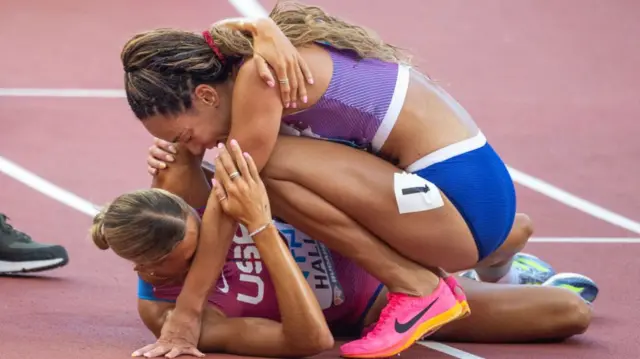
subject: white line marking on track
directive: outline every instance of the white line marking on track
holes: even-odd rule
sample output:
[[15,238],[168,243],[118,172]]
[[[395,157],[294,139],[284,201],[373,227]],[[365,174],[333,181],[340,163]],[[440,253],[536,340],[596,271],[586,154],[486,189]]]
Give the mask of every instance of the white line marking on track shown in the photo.
[[555,200],[575,209],[579,210],[592,216],[635,233],[640,234],[640,223],[604,208],[591,202],[581,198],[544,181],[515,169],[508,168],[514,182],[518,183],[535,191],[543,194]]
[[[533,190],[570,207],[611,224],[635,233],[640,234],[640,222],[636,221],[607,209],[594,203],[579,197],[547,182],[516,169],[508,167],[510,173],[514,182]],[[123,90],[109,89],[52,89],[24,88],[20,89],[6,88],[0,88],[0,97],[56,97],[79,98],[124,98],[125,94]],[[244,0],[228,0],[232,2],[240,3]],[[255,1],[248,0],[252,5]]]
[[0,155],[0,171],[10,177],[55,200],[92,217],[99,212],[99,207],[88,201],[66,190],[59,187],[5,158]]
[[[560,202],[605,221],[636,233],[640,233],[640,223],[627,218],[578,197],[536,178],[510,167],[509,170],[515,182],[548,196]],[[72,208],[90,216],[97,214],[99,210],[98,206],[66,190],[51,183],[18,165],[0,156],[0,171],[7,175],[41,193]],[[51,97],[74,98],[125,98],[124,90],[108,89],[53,89],[21,88],[0,88],[0,97]],[[577,243],[640,243],[640,238],[593,238],[571,237],[544,237],[534,238],[530,241],[546,243],[554,242]],[[255,0],[228,0],[243,15],[249,17],[263,17],[268,16],[268,12]],[[441,343],[421,340],[418,344],[460,359],[485,359],[483,358]]]
[[484,359],[484,358],[455,348],[441,343],[429,341],[420,341],[416,343],[426,347],[427,347],[433,350],[438,351],[456,358],[463,359]]
[[260,17],[267,17],[270,13],[256,0],[229,0],[229,3],[241,14],[246,17],[253,17],[251,18]]
[[0,88],[0,97],[56,97],[79,98],[123,98],[126,96],[124,90],[108,89],[49,89],[27,88]]
[[589,244],[640,244],[640,238],[614,237],[532,237],[529,241],[529,243],[566,243]]

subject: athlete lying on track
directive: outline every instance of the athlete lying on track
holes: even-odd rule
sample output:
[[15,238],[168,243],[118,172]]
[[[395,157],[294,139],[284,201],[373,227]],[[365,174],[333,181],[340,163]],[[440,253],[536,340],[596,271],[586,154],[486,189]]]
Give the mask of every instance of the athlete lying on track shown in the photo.
[[[203,317],[199,349],[205,351],[261,356],[285,357],[313,355],[334,346],[330,329],[354,336],[379,319],[388,298],[387,290],[376,279],[336,251],[327,251],[322,245],[291,226],[278,221],[271,225],[271,210],[263,184],[250,157],[243,157],[239,148],[233,147],[237,168],[224,148],[216,162],[215,194],[209,194],[209,185],[200,167],[200,159],[180,150],[175,162],[157,174],[154,186],[167,190],[152,189],[128,193],[117,198],[95,218],[92,232],[96,244],[103,249],[111,248],[116,254],[134,263],[141,279],[139,290],[139,313],[146,326],[157,336],[174,306],[199,240],[205,235],[211,235],[207,217],[221,208],[244,226],[238,232],[228,253],[222,276],[209,294]],[[590,321],[590,308],[579,296],[565,289],[541,286],[490,284],[460,278],[473,313],[466,318],[454,321],[434,334],[434,339],[445,340],[502,343],[565,338],[585,331]],[[336,165],[324,163],[319,151],[311,151],[304,164],[290,169],[288,176],[278,171],[280,166],[288,164],[288,154],[319,145],[340,158],[351,154],[380,161],[369,154],[341,145],[300,138],[282,138],[277,144],[273,156],[263,172],[267,186],[273,181],[288,181],[304,173],[306,167],[321,166],[327,171],[318,180],[330,181]],[[359,250],[402,277],[415,278],[414,271],[424,270],[415,264],[413,271],[405,269],[405,259],[392,252],[383,242],[369,234],[361,234],[357,226],[336,226],[335,218],[327,215],[326,222],[309,224],[310,228],[326,227],[336,232],[333,236]],[[275,216],[283,216],[280,194],[270,194]],[[302,196],[299,208],[327,212]],[[202,223],[194,208],[207,207]],[[364,337],[376,337],[375,328]],[[399,264],[393,270],[388,264],[394,261]],[[147,352],[151,357],[162,350]],[[256,234],[250,237],[247,228]],[[273,174],[283,175],[274,180]],[[282,230],[282,238],[275,228]]]
[[[279,132],[284,130],[324,139],[346,140],[386,159],[388,176],[369,177],[373,171],[357,165],[357,155],[337,163],[329,183],[316,180],[323,164],[289,182],[275,181],[269,184],[270,195],[279,193],[282,202],[273,204],[282,209],[286,221],[344,255],[387,286],[390,291],[388,309],[376,324],[375,334],[341,347],[344,356],[364,357],[396,354],[424,335],[467,313],[455,298],[463,293],[451,289],[439,274],[441,269],[450,272],[491,264],[496,272],[507,272],[513,257],[528,239],[526,216],[516,216],[515,189],[506,167],[466,110],[434,82],[409,66],[406,55],[361,28],[330,15],[316,7],[289,3],[277,6],[270,15],[276,29],[270,34],[290,39],[315,79],[305,95],[283,104],[277,87],[266,86],[258,71],[259,62],[252,55],[271,43],[267,40],[261,43],[259,33],[232,31],[224,24],[217,24],[200,34],[170,29],[157,29],[133,36],[120,53],[125,74],[125,89],[132,111],[153,136],[181,144],[197,154],[221,141],[237,140],[252,155],[260,172],[272,158]],[[226,216],[211,217],[216,236],[203,236],[172,317],[162,334],[162,341],[179,346],[194,345],[199,335],[198,321],[211,285],[219,276],[236,224]],[[352,230],[377,238],[385,244],[386,265],[360,251],[352,240],[346,241],[332,225],[314,229],[308,222],[321,223],[327,214]],[[394,324],[396,320],[418,316],[426,306],[430,308],[407,332],[397,333]],[[405,269],[420,264],[410,277],[397,275],[398,257],[404,261]],[[305,161],[313,150],[288,154],[294,166]],[[295,77],[278,78],[278,83],[286,87]],[[335,161],[329,149],[320,162]],[[289,167],[284,165],[280,174],[285,175]],[[389,173],[391,167],[404,170]]]

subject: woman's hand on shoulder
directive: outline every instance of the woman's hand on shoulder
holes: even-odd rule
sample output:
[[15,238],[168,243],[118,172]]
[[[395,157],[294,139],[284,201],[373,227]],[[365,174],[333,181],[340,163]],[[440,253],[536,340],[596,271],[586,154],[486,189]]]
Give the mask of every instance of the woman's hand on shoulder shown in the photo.
[[213,193],[219,201],[224,212],[242,224],[251,232],[271,222],[271,215],[270,206],[265,186],[261,179],[255,163],[248,153],[243,153],[237,141],[231,140],[229,150],[221,143],[218,148],[218,155],[215,161],[216,172],[213,182]]
[[[307,64],[295,47],[271,18],[260,18],[256,19],[246,18],[223,19],[219,24],[235,30],[251,33],[253,37],[254,55],[259,76],[271,87],[275,86],[276,81],[279,82],[282,101],[285,108],[297,108],[298,101],[307,102],[307,92],[305,83],[313,84],[314,80]],[[273,76],[270,68],[274,69],[277,79]]]

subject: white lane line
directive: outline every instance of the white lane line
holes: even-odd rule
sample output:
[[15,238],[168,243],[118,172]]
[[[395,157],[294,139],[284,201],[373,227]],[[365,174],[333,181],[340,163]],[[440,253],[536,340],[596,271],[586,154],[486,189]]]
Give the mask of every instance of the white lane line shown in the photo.
[[10,177],[55,200],[81,212],[93,217],[98,213],[100,207],[62,188],[57,186],[9,160],[0,155],[0,171]]
[[590,244],[636,244],[640,243],[640,238],[612,237],[533,237],[528,241],[531,243],[567,243]]
[[[516,169],[509,167],[509,171],[515,183],[519,184],[575,209],[611,224],[622,228],[634,233],[640,234],[640,222],[636,221],[612,211],[580,197],[540,179]],[[20,89],[6,88],[0,88],[0,97],[56,97],[79,98],[124,98],[125,94],[123,90],[109,89],[52,89],[24,88]],[[243,0],[232,0],[236,2],[240,2]]]
[[124,98],[125,94],[124,90],[110,89],[55,89],[33,88],[0,88],[0,97],[56,97],[79,98]]
[[438,351],[456,358],[463,359],[485,359],[485,358],[469,353],[447,345],[441,343],[429,341],[420,341],[416,343],[429,348]]
[[561,189],[542,180],[512,168],[508,168],[514,181],[537,192],[541,193],[555,200],[575,209],[579,210],[592,216],[635,233],[640,234],[640,222],[638,222],[609,210]]
[[229,0],[229,2],[242,16],[255,18],[256,17],[267,17],[270,13],[256,0]]

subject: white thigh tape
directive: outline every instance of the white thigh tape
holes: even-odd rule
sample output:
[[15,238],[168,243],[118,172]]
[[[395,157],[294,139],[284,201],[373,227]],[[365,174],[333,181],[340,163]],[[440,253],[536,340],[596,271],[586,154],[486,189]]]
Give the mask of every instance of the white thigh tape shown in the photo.
[[399,212],[400,214],[424,211],[435,209],[443,206],[444,202],[439,189],[432,183],[414,174],[403,172],[394,174],[394,190]]

